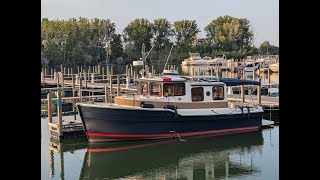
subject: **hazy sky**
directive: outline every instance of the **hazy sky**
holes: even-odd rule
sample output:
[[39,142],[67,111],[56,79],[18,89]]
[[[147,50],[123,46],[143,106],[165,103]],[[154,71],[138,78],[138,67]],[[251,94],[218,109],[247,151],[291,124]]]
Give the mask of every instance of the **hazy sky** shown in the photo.
[[51,19],[68,19],[74,17],[100,18],[109,19],[115,23],[117,33],[122,33],[123,29],[133,20],[136,18],[145,18],[152,22],[157,18],[166,18],[172,23],[177,20],[187,19],[190,20],[196,20],[198,26],[201,32],[197,35],[201,38],[205,37],[205,33],[204,28],[213,20],[220,16],[229,15],[238,18],[247,18],[254,30],[255,35],[254,40],[254,45],[259,46],[263,41],[267,40],[273,45],[279,46],[279,0],[41,0],[41,16]]

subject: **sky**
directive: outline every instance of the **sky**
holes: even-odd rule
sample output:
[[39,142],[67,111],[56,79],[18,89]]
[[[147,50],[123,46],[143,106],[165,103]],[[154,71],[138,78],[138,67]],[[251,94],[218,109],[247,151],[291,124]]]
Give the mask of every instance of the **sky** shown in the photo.
[[224,16],[227,15],[238,18],[246,18],[249,20],[254,32],[254,45],[259,47],[262,42],[269,41],[271,45],[279,46],[279,0],[41,0],[41,17],[51,19],[63,19],[76,18],[80,17],[109,19],[116,24],[116,32],[122,34],[124,28],[132,21],[137,18],[146,18],[152,23],[154,19],[161,18],[166,18],[172,23],[175,21],[184,19],[191,20],[196,20],[198,27],[201,31],[198,35],[199,38],[205,38],[205,33],[204,28],[213,20],[220,16]]

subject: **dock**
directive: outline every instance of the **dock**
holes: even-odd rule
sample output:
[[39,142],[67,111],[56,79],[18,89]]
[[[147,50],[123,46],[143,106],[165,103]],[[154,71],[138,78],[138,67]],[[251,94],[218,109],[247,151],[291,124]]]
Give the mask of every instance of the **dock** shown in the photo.
[[[134,84],[135,80],[139,78],[139,72],[130,65],[126,65],[126,74],[121,74],[113,75],[112,66],[102,67],[102,69],[99,65],[86,68],[78,67],[78,72],[73,74],[73,68],[66,70],[66,67],[61,66],[61,71],[56,73],[55,69],[48,71],[44,68],[41,74],[41,104],[45,105],[49,108],[41,110],[41,116],[48,116],[48,128],[52,138],[61,139],[67,139],[73,137],[78,137],[85,136],[84,128],[81,121],[75,118],[71,121],[64,121],[62,118],[63,113],[68,113],[76,115],[77,112],[75,106],[76,102],[113,102],[114,97],[119,96],[123,93],[136,93],[137,88]],[[278,124],[280,120],[275,120],[275,117],[278,117],[279,103],[279,97],[261,96],[261,85],[258,86],[257,95],[245,95],[245,86],[241,85],[240,90],[240,94],[234,94],[228,95],[228,101],[231,103],[247,103],[260,104],[266,112],[264,118],[268,120],[274,120],[274,124]],[[53,115],[58,116],[58,122],[52,122]],[[270,123],[263,123],[263,127],[271,127]],[[155,75],[154,67],[152,66],[151,74]],[[148,74],[149,72],[149,67],[145,67]],[[71,104],[66,108],[65,104]],[[65,112],[64,109],[69,109],[68,112]],[[48,72],[52,72],[49,75]],[[175,68],[174,66],[170,68]]]

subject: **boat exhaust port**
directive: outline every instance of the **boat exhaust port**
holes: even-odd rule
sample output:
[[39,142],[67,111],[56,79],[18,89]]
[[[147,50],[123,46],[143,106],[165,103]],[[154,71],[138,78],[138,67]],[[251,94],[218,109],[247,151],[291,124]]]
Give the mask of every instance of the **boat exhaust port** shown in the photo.
[[168,131],[171,133],[175,133],[181,142],[182,141],[187,141],[183,139],[182,139],[176,131]]

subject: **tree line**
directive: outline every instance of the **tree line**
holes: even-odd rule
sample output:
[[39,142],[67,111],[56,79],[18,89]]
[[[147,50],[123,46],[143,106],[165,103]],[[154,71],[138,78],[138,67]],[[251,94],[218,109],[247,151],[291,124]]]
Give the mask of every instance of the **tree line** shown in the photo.
[[208,56],[215,57],[224,54],[229,58],[241,59],[249,55],[266,54],[279,54],[279,48],[266,41],[258,48],[253,45],[254,34],[249,21],[245,18],[236,18],[229,16],[222,16],[213,20],[205,27],[206,37],[202,39],[196,38],[200,31],[195,20],[179,20],[172,23],[165,18],[160,18],[156,19],[152,22],[143,18],[133,20],[126,26],[121,34],[117,34],[115,30],[116,26],[115,23],[108,19],[102,19],[72,18],[68,20],[50,20],[44,17],[41,21],[41,62],[43,66],[50,67],[57,67],[61,64],[71,67],[82,65],[92,65],[109,63],[118,64],[130,63],[134,60],[141,58],[141,48],[144,43],[147,51],[153,48],[147,59],[162,60],[167,58],[172,45],[174,45],[170,58],[173,63],[179,63],[189,56],[189,52],[198,52],[203,56]]

